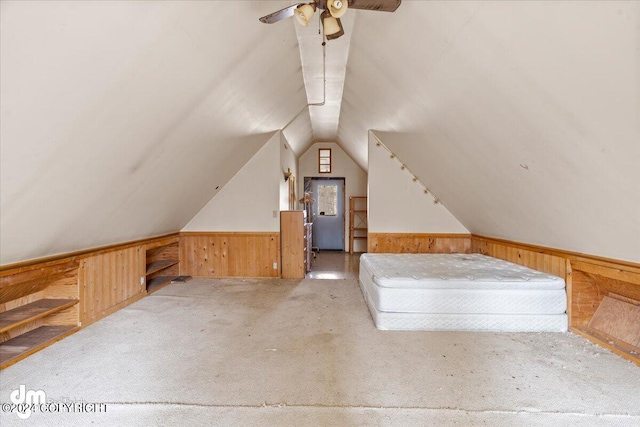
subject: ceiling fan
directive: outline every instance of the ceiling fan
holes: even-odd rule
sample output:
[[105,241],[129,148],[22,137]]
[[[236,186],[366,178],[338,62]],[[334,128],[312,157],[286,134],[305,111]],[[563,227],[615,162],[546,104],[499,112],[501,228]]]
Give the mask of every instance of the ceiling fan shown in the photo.
[[340,19],[346,12],[348,8],[378,11],[394,12],[401,5],[401,0],[315,0],[310,3],[297,3],[285,8],[260,18],[260,22],[271,24],[295,15],[298,22],[303,26],[307,26],[317,8],[325,10],[320,15],[325,36],[328,40],[332,40],[342,36],[344,32]]

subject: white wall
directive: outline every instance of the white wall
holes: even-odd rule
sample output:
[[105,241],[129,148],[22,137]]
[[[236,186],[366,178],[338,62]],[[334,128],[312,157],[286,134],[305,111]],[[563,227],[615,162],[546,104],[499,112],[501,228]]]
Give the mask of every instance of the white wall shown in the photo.
[[[281,134],[280,147],[280,164],[282,173],[280,177],[280,210],[289,210],[289,181],[284,181],[284,173],[289,170],[293,173],[293,177],[297,180],[298,174],[298,168],[296,155],[284,135]],[[297,200],[303,197],[296,194],[296,204],[295,208],[299,207],[298,206]],[[297,184],[296,186],[296,192],[297,190]]]
[[452,215],[442,203],[435,204],[432,195],[424,193],[424,188],[417,182],[413,182],[413,174],[407,169],[401,169],[401,164],[406,164],[402,158],[391,158],[389,151],[382,146],[377,146],[377,140],[373,132],[369,132],[368,162],[369,166],[368,173],[369,232],[380,233],[468,233],[467,229]]
[[183,231],[262,232],[279,231],[279,210],[280,190],[279,181],[284,181],[280,168],[281,133],[277,132],[238,172],[183,229]]
[[[300,199],[304,194],[304,177],[344,177],[346,194],[345,207],[345,250],[348,250],[349,240],[349,197],[354,196],[364,196],[367,192],[367,174],[342,150],[338,144],[334,143],[323,142],[313,144],[299,159],[299,171],[298,184]],[[330,148],[332,151],[332,172],[329,174],[325,173],[321,174],[318,171],[318,150],[321,148]],[[360,252],[367,251],[363,241],[356,241],[354,247],[355,251]]]

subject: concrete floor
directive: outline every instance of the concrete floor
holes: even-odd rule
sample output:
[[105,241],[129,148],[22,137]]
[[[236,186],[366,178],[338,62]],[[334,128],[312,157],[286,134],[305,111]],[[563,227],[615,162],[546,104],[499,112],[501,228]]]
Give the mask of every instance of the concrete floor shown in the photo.
[[10,393],[24,383],[27,389],[43,389],[49,399],[106,403],[107,413],[46,414],[34,412],[26,423],[10,412],[0,414],[0,425],[204,425],[383,425],[594,426],[640,426],[640,368],[573,334],[533,333],[465,333],[377,331],[374,326],[355,280],[196,280],[168,287],[51,346],[0,373],[0,400],[8,403]]

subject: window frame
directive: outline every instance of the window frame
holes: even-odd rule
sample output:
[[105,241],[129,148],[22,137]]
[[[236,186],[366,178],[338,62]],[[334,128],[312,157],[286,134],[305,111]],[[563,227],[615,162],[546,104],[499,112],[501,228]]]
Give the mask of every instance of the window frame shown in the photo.
[[[323,174],[330,174],[332,171],[332,149],[330,148],[319,148],[318,151],[318,173]],[[320,159],[328,159],[328,164],[322,164],[322,160]],[[328,171],[324,171],[322,170],[322,166],[328,166]],[[328,156],[323,156],[322,153],[324,151],[328,151]]]

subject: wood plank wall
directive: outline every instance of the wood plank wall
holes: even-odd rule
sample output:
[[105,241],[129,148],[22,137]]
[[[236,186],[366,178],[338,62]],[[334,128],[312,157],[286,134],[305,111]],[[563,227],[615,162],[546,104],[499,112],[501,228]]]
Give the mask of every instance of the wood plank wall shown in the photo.
[[[267,277],[276,278],[280,277],[280,232],[182,232],[181,236],[180,251],[180,274],[198,277]],[[273,269],[273,263],[277,263],[277,268]]]
[[567,259],[564,257],[545,252],[542,248],[531,246],[526,246],[512,242],[508,242],[476,236],[472,236],[471,241],[471,253],[478,253],[501,259],[533,269],[561,277],[566,280],[568,275]]
[[[39,292],[0,304],[0,312],[43,298],[79,298],[79,304],[48,318],[47,324],[68,324],[70,319],[75,319],[85,326],[96,321],[141,298],[146,294],[145,286],[140,284],[140,278],[146,275],[146,248],[173,238],[176,242],[179,238],[178,232],[169,235],[145,239],[75,252],[47,258],[8,265],[0,267],[0,280],[10,280],[18,275],[35,274],[30,283],[43,282],[46,287]],[[22,333],[45,323],[41,321],[14,331]],[[64,271],[56,276],[56,270]],[[73,270],[68,269],[73,263]]]
[[631,347],[623,342],[618,342],[615,337],[607,336],[603,338],[599,332],[591,330],[588,325],[606,295],[640,304],[640,264],[625,261],[615,260],[567,251],[473,235],[471,239],[472,252],[484,254],[502,259],[565,278],[567,289],[569,323],[572,331],[585,337],[640,365],[640,348]]
[[471,235],[467,234],[441,234],[433,233],[429,234],[421,233],[368,233],[368,252],[373,253],[469,253],[471,249]]
[[[170,235],[0,267],[0,312],[43,298],[79,298],[79,304],[48,318],[46,324],[70,324],[79,320],[83,327],[143,297],[146,293],[145,287],[140,284],[140,278],[145,276],[147,250],[166,243],[168,239],[179,240],[180,274],[201,277],[280,277],[280,267],[273,269],[273,262],[280,263],[280,233],[205,232],[201,233],[175,233]],[[565,278],[567,286],[570,326],[573,331],[639,364],[640,349],[618,342],[612,337],[602,337],[588,325],[606,295],[640,305],[640,264],[598,257],[561,250],[473,235],[457,234],[369,233],[369,251],[395,253],[482,253]],[[12,336],[45,324],[41,319],[11,331]],[[25,286],[35,293],[27,295],[19,289]],[[0,340],[9,339],[10,335],[4,335]],[[26,284],[16,287],[13,282]]]
[[119,250],[111,251],[86,258],[81,261],[79,270],[80,312],[80,319],[83,326],[92,323],[125,306],[145,295],[146,291],[144,284],[140,285],[140,277],[145,277],[145,255],[144,244]]

